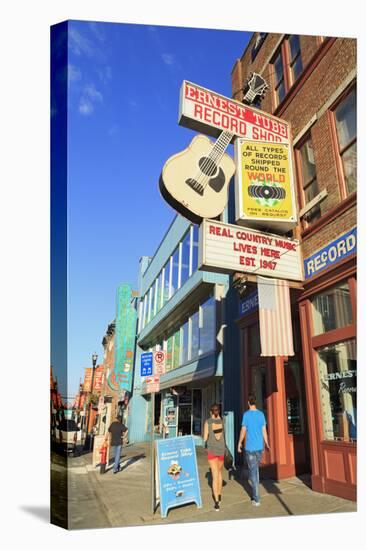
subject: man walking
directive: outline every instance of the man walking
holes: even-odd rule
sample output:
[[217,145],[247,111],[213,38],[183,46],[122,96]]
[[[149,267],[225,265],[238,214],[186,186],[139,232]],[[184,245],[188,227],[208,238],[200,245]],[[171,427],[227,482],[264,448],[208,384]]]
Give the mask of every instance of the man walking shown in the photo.
[[112,422],[108,429],[108,433],[105,438],[106,444],[110,434],[111,438],[110,446],[114,447],[115,461],[114,459],[113,473],[115,474],[120,471],[120,461],[122,446],[122,442],[123,438],[127,435],[128,430],[126,426],[122,422],[123,418],[119,415],[116,420]]
[[264,444],[269,450],[268,437],[266,426],[266,421],[263,412],[256,408],[256,396],[251,393],[248,397],[248,402],[249,410],[243,414],[242,423],[238,444],[238,453],[242,453],[242,445],[245,439],[245,454],[249,472],[249,478],[252,489],[252,504],[255,506],[260,506],[259,484],[259,464],[261,460]]

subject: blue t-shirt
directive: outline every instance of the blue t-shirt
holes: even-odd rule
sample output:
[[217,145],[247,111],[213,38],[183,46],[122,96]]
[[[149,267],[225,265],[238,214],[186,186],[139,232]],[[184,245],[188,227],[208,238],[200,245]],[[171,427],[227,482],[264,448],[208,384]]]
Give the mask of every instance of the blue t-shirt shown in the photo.
[[242,425],[246,427],[245,451],[259,451],[263,450],[264,446],[264,440],[263,436],[262,429],[266,424],[265,416],[262,411],[258,410],[248,410],[243,414]]

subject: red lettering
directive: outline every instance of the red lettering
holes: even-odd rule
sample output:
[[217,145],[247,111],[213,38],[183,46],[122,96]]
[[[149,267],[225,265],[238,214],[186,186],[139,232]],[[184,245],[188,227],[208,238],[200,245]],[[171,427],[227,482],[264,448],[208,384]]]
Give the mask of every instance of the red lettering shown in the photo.
[[242,256],[241,257],[240,255],[239,260],[240,265],[241,265],[249,267],[255,267],[255,259],[253,258]]
[[197,117],[202,118],[203,116],[203,112],[202,114],[203,109],[202,105],[195,103],[194,106],[194,116]]

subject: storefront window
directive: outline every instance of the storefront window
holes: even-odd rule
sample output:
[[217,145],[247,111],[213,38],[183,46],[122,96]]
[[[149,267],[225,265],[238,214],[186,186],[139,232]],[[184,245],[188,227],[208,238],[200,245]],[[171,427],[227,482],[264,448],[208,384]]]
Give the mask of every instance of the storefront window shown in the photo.
[[173,346],[173,359],[172,368],[174,369],[178,367],[179,367],[181,343],[180,345],[180,330],[179,330],[174,334],[173,341],[174,341]]
[[148,298],[147,293],[144,298],[143,313],[143,329],[146,325],[147,321],[148,302]]
[[252,390],[257,400],[256,404],[258,409],[262,410],[267,420],[267,403],[266,380],[266,367],[263,365],[256,365],[252,367]]
[[298,361],[290,360],[285,365],[285,377],[286,399],[288,426],[288,433],[296,435],[304,433],[303,402],[303,396],[302,392],[303,384],[301,376],[300,366]]
[[179,272],[179,246],[178,246],[173,255],[172,262],[172,267],[171,288],[171,297],[174,295],[178,288]]
[[260,340],[259,323],[250,326],[249,329],[249,355],[250,357],[254,357],[259,356],[261,351],[260,344]]
[[172,350],[173,352],[173,336],[172,336],[167,340],[166,345],[166,349],[167,353],[166,360],[166,371],[168,372],[172,369],[173,355]]
[[198,264],[198,241],[199,233],[198,226],[194,225],[192,227],[192,269],[191,273],[193,274],[197,270]]
[[161,271],[158,277],[157,282],[157,294],[156,309],[156,313],[161,309],[162,305],[162,291],[163,275],[163,271]]
[[147,323],[148,321],[149,323],[153,316],[152,311],[152,303],[153,287],[150,287],[148,297],[148,316]]
[[164,299],[163,297],[164,304],[169,300],[170,294],[170,259],[169,259],[164,268]]
[[188,280],[189,276],[190,251],[190,230],[188,230],[182,242],[181,263],[181,282],[180,287]]
[[202,314],[199,340],[200,350],[200,354],[206,353],[215,349],[216,329],[215,301],[215,300],[212,296],[201,305],[201,316]]
[[181,328],[181,357],[180,364],[183,364],[187,362],[189,358],[189,324],[188,319],[183,325]]
[[197,310],[191,317],[191,350],[190,359],[194,359],[198,357],[199,351],[199,313]]
[[152,293],[151,312],[151,319],[153,319],[156,313],[157,291],[157,283],[156,279],[154,283],[152,286]]
[[325,332],[352,324],[352,311],[349,287],[347,283],[340,283],[315,296],[312,302],[313,306],[314,336]]
[[354,338],[340,343],[323,347],[318,349],[318,362],[321,402],[324,434],[325,440],[357,441],[357,411],[356,407],[357,391],[357,375],[356,342]]
[[202,433],[202,391],[199,389],[192,390],[193,396],[193,417],[192,434],[200,436]]

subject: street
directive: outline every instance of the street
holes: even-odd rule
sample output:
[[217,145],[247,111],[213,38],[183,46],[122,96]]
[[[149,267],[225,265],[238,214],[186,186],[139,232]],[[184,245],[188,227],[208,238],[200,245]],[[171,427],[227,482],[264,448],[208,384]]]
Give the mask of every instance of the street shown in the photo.
[[111,463],[105,474],[100,476],[99,468],[94,468],[91,463],[91,453],[68,459],[68,472],[66,476],[66,460],[53,455],[52,470],[52,486],[58,501],[57,506],[66,505],[59,500],[62,493],[59,488],[68,481],[69,529],[146,525],[204,521],[210,521],[340,512],[353,512],[357,510],[356,503],[340,498],[312,491],[309,487],[309,476],[303,476],[280,481],[265,480],[260,483],[261,506],[256,508],[251,505],[249,485],[241,467],[229,480],[228,472],[224,471],[224,482],[221,509],[218,513],[213,508],[210,484],[211,479],[204,449],[197,447],[197,457],[203,506],[200,510],[194,503],[171,509],[165,519],[161,518],[159,506],[153,516],[151,512],[150,487],[150,464],[148,444],[134,444],[123,447],[121,471],[114,476]]

